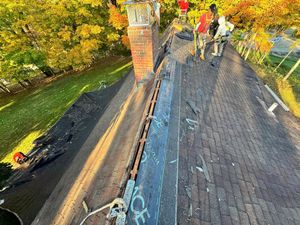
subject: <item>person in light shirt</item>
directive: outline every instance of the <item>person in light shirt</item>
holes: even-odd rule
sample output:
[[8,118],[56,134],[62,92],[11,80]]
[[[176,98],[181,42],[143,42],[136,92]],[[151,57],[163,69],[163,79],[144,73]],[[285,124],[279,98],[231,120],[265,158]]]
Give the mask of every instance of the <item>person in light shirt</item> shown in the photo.
[[224,46],[228,39],[230,35],[234,28],[234,25],[227,21],[226,20],[224,16],[221,16],[218,20],[219,26],[216,33],[214,37],[214,51],[212,54],[212,55],[217,56],[221,56],[224,48]]

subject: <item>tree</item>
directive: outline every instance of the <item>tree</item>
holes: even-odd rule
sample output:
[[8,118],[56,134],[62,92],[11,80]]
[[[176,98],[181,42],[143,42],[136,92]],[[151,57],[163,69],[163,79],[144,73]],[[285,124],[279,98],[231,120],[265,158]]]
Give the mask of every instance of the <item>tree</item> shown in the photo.
[[269,53],[274,44],[270,40],[271,36],[276,37],[281,32],[287,28],[294,26],[299,27],[300,20],[299,19],[299,12],[300,2],[296,0],[282,0],[270,1],[266,0],[256,1],[252,0],[236,1],[234,3],[230,3],[226,0],[228,6],[225,10],[225,14],[229,16],[237,28],[244,31],[246,33],[251,34],[251,38],[248,38],[243,41],[239,41],[238,44],[241,55],[247,59],[252,51],[257,58],[257,62],[261,64]]
[[2,71],[6,74],[1,76],[11,79],[23,79],[31,76],[36,73],[37,68],[48,76],[52,75],[56,72],[72,69],[79,70],[89,65],[109,48],[111,44],[106,41],[108,35],[112,36],[115,31],[113,27],[106,25],[109,17],[107,4],[100,0],[86,0],[70,1],[66,0],[56,1],[49,0],[41,1],[20,0],[16,1],[3,0],[0,4],[0,59],[5,67]]
[[[104,55],[124,52],[124,46],[130,47],[126,29],[128,25],[125,7],[122,3],[126,0],[113,0],[109,1],[97,0],[45,0],[41,1],[23,0],[14,1],[8,0],[1,0],[0,5],[0,57],[1,71],[0,78],[20,82],[41,72],[47,76],[51,76],[61,72],[72,70],[80,70],[91,65],[96,60]],[[300,22],[298,18],[300,5],[300,0],[263,0],[259,1],[253,0],[190,0],[188,15],[189,21],[193,24],[197,23],[198,19],[203,12],[207,11],[210,4],[215,3],[219,11],[219,15],[226,15],[235,24],[236,28],[251,36],[246,40],[238,42],[240,52],[247,58],[252,50],[256,51],[259,62],[262,62],[270,48],[271,44],[268,40],[268,31],[275,30],[275,34],[290,26],[299,27]],[[170,0],[161,0],[161,25],[162,29],[166,28],[179,13],[178,1]]]
[[118,5],[118,7],[112,4],[109,4],[109,23],[115,28],[109,33],[108,34],[108,40],[110,43],[118,41],[120,45],[122,43],[128,50],[130,47],[130,45],[126,29],[128,26],[128,21],[125,8],[122,1],[117,1]]

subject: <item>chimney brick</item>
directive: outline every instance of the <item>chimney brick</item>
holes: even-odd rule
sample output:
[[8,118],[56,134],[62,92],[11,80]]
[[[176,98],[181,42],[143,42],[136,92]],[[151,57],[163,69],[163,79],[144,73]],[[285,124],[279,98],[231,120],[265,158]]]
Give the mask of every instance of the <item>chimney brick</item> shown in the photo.
[[128,27],[128,34],[130,42],[131,47],[131,51],[133,63],[135,74],[135,78],[138,83],[145,79],[149,73],[153,72],[154,63],[156,55],[157,50],[158,32],[158,27],[155,22],[153,25],[143,26]]

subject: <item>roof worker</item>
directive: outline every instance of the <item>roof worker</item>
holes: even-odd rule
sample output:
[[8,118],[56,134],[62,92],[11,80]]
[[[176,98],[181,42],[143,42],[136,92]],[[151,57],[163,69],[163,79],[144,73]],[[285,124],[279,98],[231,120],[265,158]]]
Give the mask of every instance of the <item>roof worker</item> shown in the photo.
[[212,54],[212,55],[217,56],[221,56],[223,52],[223,50],[230,36],[230,35],[234,28],[234,25],[227,21],[226,20],[224,16],[221,16],[218,20],[219,26],[216,33],[214,37],[215,42],[214,43],[214,51]]
[[216,4],[212,4],[209,6],[209,10],[206,13],[202,14],[196,26],[195,30],[198,34],[198,42],[199,48],[201,52],[200,57],[200,59],[205,60],[205,51],[207,40],[209,37],[208,31],[211,23],[213,19],[217,12],[217,9]]
[[188,0],[179,0],[177,1],[181,11],[181,15],[180,13],[179,17],[183,17],[185,20],[186,16],[188,10],[189,4]]
[[209,28],[209,33],[211,38],[213,39],[213,38],[217,32],[217,30],[219,26],[218,20],[219,18],[219,14],[216,12],[212,21]]

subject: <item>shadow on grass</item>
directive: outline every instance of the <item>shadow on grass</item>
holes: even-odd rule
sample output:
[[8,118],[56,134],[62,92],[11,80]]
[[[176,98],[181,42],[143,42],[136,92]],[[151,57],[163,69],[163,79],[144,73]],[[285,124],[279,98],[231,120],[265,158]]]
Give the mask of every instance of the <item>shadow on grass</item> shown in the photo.
[[73,74],[69,74],[61,77],[39,87],[34,87],[28,90],[0,100],[0,161],[12,162],[11,154],[15,151],[21,151],[25,153],[31,150],[32,146],[32,141],[45,132],[59,119],[70,106],[82,93],[97,89],[102,85],[98,83],[104,81],[109,85],[115,82],[126,72],[131,68],[130,58],[118,57],[114,57],[113,60],[108,60],[94,65],[94,67],[82,72],[77,72]]
[[[110,102],[117,93],[126,79],[126,82],[130,82],[130,86],[135,83],[131,72],[129,81],[129,73],[122,72],[120,80],[109,87],[100,91],[86,93],[80,96],[75,102],[56,123],[56,119],[49,120],[47,126],[53,122],[55,125],[51,125],[52,128],[47,131],[47,135],[43,138],[39,138],[38,148],[35,148],[31,155],[35,161],[28,170],[22,171],[23,173],[15,179],[10,179],[11,187],[1,193],[6,202],[3,204],[5,207],[17,212],[24,222],[24,224],[30,224],[65,172],[91,133]],[[100,137],[92,137],[92,139],[84,151],[91,151],[98,141]],[[104,124],[109,127],[109,118]],[[113,106],[117,111],[120,106]],[[96,135],[102,136],[102,131]],[[110,115],[111,120],[115,115]],[[126,92],[132,90],[129,87]],[[101,126],[101,129],[107,129]]]
[[24,130],[24,132],[20,137],[20,138],[10,143],[13,148],[11,151],[11,152],[4,154],[6,155],[1,155],[2,157],[2,162],[9,163],[11,163],[15,169],[19,165],[12,161],[13,155],[15,153],[20,151],[24,153],[25,154],[32,149],[33,145],[33,143],[32,142],[42,134],[45,130],[44,131],[40,130],[36,130],[35,127],[40,125],[38,123],[37,125],[32,127],[32,129],[28,130]]

